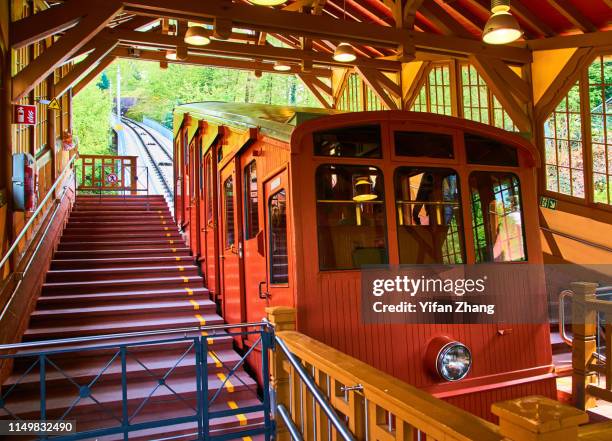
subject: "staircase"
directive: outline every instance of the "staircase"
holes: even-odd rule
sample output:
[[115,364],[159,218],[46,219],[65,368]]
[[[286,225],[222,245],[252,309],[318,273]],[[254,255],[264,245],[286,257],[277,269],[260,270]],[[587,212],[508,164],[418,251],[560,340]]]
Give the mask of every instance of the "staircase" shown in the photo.
[[[29,342],[122,333],[181,328],[223,323],[183,240],[178,231],[162,196],[99,197],[95,196],[78,196],[52,264],[23,340]],[[177,417],[176,424],[161,428],[147,428],[130,434],[129,440],[182,439],[186,439],[198,429],[195,422],[180,422],[179,418],[192,414],[197,410],[196,351],[184,333],[129,338],[54,344],[52,348],[61,352],[47,356],[46,364],[46,413],[48,419],[76,420],[77,430],[107,429],[121,425],[122,414],[130,416],[130,424],[146,423]],[[241,358],[232,347],[232,338],[223,331],[222,335],[208,336],[208,399],[218,392],[218,396],[210,410],[227,410],[259,405],[256,382],[240,368],[231,377],[229,371]],[[40,398],[39,363],[29,370],[34,359],[29,357],[15,362],[13,375],[2,385],[0,397],[8,395],[4,401],[0,399],[0,418],[6,418],[9,412],[23,419],[40,419]],[[261,425],[263,418],[261,412],[220,417],[209,421],[212,435],[229,433],[248,425]],[[127,373],[122,383],[122,362],[118,348],[120,344],[128,344],[124,361]],[[123,439],[123,435],[100,432],[99,440]],[[122,408],[122,390],[127,389],[127,406]],[[27,348],[21,354],[35,353],[37,348]],[[200,337],[196,331],[187,337]]]

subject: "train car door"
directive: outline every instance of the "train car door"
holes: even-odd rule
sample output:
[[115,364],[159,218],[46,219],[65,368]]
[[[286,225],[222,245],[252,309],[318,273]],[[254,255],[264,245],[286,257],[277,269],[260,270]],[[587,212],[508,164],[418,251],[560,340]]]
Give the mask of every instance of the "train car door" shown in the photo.
[[200,217],[202,226],[200,236],[200,247],[202,254],[201,258],[206,280],[206,284],[209,290],[214,293],[215,301],[219,302],[221,297],[219,285],[219,279],[217,276],[217,257],[219,254],[217,226],[221,223],[216,220],[218,219],[217,188],[217,170],[215,156],[215,146],[213,145],[204,157],[202,170],[203,176],[204,189],[201,193]]
[[264,205],[262,201],[263,187],[259,179],[263,165],[263,160],[255,154],[255,147],[251,147],[240,156],[242,176],[242,200],[244,251],[243,261],[244,273],[244,284],[246,308],[246,321],[259,321],[265,317],[266,297],[262,294],[265,290],[267,282],[266,277],[265,239],[263,215]]
[[264,187],[266,244],[267,268],[267,290],[262,295],[268,297],[270,306],[294,305],[292,271],[293,259],[289,257],[294,255],[290,239],[292,224],[289,217],[289,187],[288,170],[283,170],[265,183]]
[[220,245],[221,252],[220,256],[221,284],[223,299],[223,313],[225,320],[229,323],[241,323],[243,316],[243,306],[241,296],[241,265],[242,245],[240,241],[239,227],[240,221],[237,201],[238,197],[239,183],[237,183],[236,158],[223,168],[220,175],[221,229]]
[[182,207],[183,203],[182,196],[182,170],[183,170],[181,149],[182,135],[182,128],[177,135],[174,143],[173,168],[175,178],[174,185],[174,212],[177,225],[182,225]]

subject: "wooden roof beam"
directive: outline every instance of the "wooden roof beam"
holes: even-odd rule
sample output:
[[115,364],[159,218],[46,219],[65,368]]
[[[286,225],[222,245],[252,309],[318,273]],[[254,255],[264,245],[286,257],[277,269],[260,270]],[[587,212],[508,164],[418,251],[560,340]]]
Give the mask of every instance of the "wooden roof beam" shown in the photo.
[[194,21],[212,18],[216,16],[231,17],[235,25],[243,28],[275,33],[303,36],[315,39],[336,41],[343,40],[353,43],[379,47],[397,48],[413,39],[417,49],[436,52],[459,53],[466,55],[474,53],[482,53],[511,62],[524,64],[531,61],[531,55],[528,49],[513,46],[495,47],[488,46],[477,39],[448,37],[385,26],[378,26],[367,23],[351,22],[347,21],[338,26],[338,21],[332,17],[307,14],[301,14],[268,8],[256,8],[246,5],[234,3],[226,4],[223,8],[220,1],[195,2],[188,0],[175,0],[171,3],[164,0],[124,0],[125,6],[129,11],[144,15],[178,18],[184,18]]
[[[413,29],[415,23],[416,13],[424,2],[424,0],[407,0],[403,8],[403,28]],[[395,0],[401,3],[402,0]]]
[[569,21],[575,26],[583,32],[595,32],[599,29],[588,19],[571,3],[567,0],[547,0],[549,4],[553,7]]
[[556,35],[556,32],[550,27],[536,16],[533,12],[520,1],[522,0],[511,0],[511,12],[520,20],[524,22],[534,30],[544,37],[550,37]]
[[610,43],[612,40],[612,31],[599,31],[590,33],[554,37],[542,39],[527,41],[526,46],[533,50],[547,50],[567,48],[594,47],[610,47]]
[[425,84],[427,80],[432,65],[430,61],[424,61],[419,68],[415,76],[414,80],[410,86],[407,90],[402,99],[403,101],[404,109],[409,110],[411,109],[420,93],[421,89]]
[[84,2],[77,0],[70,0],[62,5],[51,7],[49,8],[12,23],[10,27],[10,42],[13,49],[18,49],[44,39],[58,33],[66,31],[76,25],[87,12],[87,6]]
[[58,98],[77,83],[79,79],[86,75],[104,58],[117,46],[118,42],[117,40],[101,39],[96,39],[96,49],[83,60],[75,64],[71,70],[54,85],[53,92],[53,97]]
[[12,101],[15,102],[21,99],[43,80],[51,74],[54,70],[68,59],[77,51],[84,46],[110,22],[122,9],[121,1],[90,0],[87,15],[82,18],[78,26],[71,29],[49,48],[14,76],[12,83]]
[[363,80],[390,110],[399,110],[398,100],[401,103],[401,87],[394,82],[383,73],[374,69],[368,68],[356,67],[355,70],[360,75]]
[[[401,70],[401,64],[396,61],[365,58],[359,58],[353,63],[341,63],[334,60],[331,54],[306,50],[285,48],[268,45],[252,45],[222,41],[212,41],[208,46],[189,46],[189,51],[209,55],[238,56],[275,60],[294,61],[298,62],[309,61],[314,63],[338,66],[357,65],[391,71],[397,71]],[[108,32],[112,39],[117,39],[124,44],[145,45],[161,48],[170,48],[175,47],[183,41],[179,37],[155,33],[112,30]]]
[[425,0],[418,11],[422,14],[446,35],[454,35],[466,38],[472,38],[473,36],[445,10],[437,3],[433,0]]
[[[247,70],[251,71],[256,70],[279,74],[294,74],[301,73],[301,66],[292,66],[291,70],[284,72],[274,71],[272,63],[264,63],[260,60],[247,60],[194,55],[190,55],[184,60],[168,61],[172,63],[226,68],[230,69]],[[128,48],[121,46],[114,49],[110,54],[116,57],[121,58],[137,59],[145,61],[154,61],[158,62],[162,61],[166,62],[165,53],[160,51],[141,50],[139,56],[135,56],[129,53]],[[311,74],[320,77],[331,77],[331,70],[318,68],[312,70]]]
[[320,79],[314,75],[309,74],[305,73],[298,73],[297,76],[311,92],[324,107],[328,109],[333,109],[333,96],[332,92],[331,87],[326,84]]
[[73,86],[72,91],[72,95],[75,96],[86,86],[92,81],[100,75],[115,59],[115,57],[111,55],[107,55],[84,77]]

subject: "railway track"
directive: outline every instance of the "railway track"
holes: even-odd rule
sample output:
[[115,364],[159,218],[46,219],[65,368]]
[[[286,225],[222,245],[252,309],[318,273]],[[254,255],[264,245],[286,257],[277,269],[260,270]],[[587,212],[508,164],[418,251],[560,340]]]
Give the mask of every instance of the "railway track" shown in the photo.
[[152,176],[159,184],[163,190],[165,196],[170,203],[174,200],[173,188],[173,184],[171,179],[165,171],[163,167],[171,167],[173,163],[173,157],[166,147],[161,144],[154,134],[142,125],[128,118],[121,117],[122,123],[134,133],[139,141],[146,156],[146,161],[153,172]]

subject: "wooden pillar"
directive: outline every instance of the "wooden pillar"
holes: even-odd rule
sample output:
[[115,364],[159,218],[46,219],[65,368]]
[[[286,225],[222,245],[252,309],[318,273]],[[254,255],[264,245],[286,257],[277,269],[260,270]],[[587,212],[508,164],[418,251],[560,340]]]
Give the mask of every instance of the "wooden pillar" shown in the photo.
[[578,441],[578,426],[588,422],[588,415],[583,411],[570,406],[564,405],[557,401],[541,396],[532,396],[492,404],[492,413],[499,417],[499,424],[500,434],[510,441]]
[[[270,381],[270,385],[275,394],[277,404],[284,404],[289,411],[292,407],[290,404],[290,376],[283,366],[284,361],[281,350],[275,350],[272,354],[270,360],[270,370],[271,376]],[[268,307],[266,310],[267,318],[274,327],[276,332],[283,331],[294,331],[296,328],[296,313],[295,309],[287,307]],[[280,441],[285,441],[290,440],[290,435],[285,426],[280,419],[277,419],[277,429],[276,439]],[[293,378],[298,378],[296,373]]]
[[596,374],[590,367],[593,356],[597,349],[596,335],[597,329],[597,312],[587,303],[596,299],[595,291],[598,285],[594,283],[582,282],[573,282],[570,287],[573,293],[572,302],[572,327],[573,337],[572,360],[573,373],[572,378],[572,393],[575,406],[579,409],[585,410],[595,405],[595,398],[587,395],[586,390],[587,386],[596,381]]
[[137,161],[138,157],[135,156],[131,158],[130,165],[130,178],[131,194],[134,195],[138,195],[137,187],[138,187],[137,175],[138,171],[137,166]]

